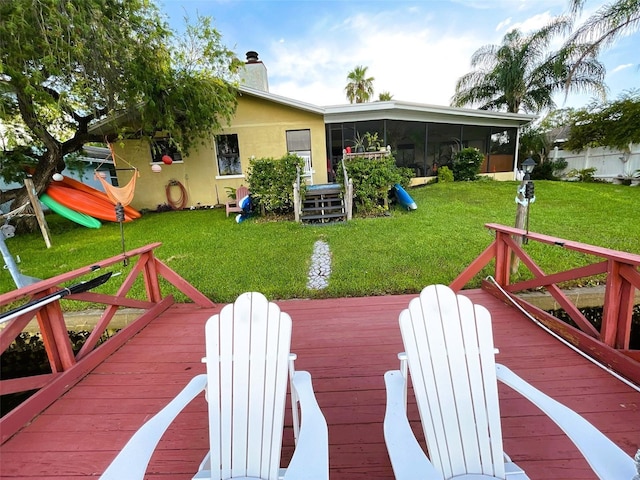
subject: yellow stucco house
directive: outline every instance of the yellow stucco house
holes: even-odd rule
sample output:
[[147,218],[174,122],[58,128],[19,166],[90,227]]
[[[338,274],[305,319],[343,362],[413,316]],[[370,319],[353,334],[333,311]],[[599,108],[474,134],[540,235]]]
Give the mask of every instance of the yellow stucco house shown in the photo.
[[[519,164],[517,155],[520,127],[532,121],[536,116],[418,104],[396,100],[321,107],[270,93],[266,69],[256,52],[247,52],[247,61],[241,79],[237,109],[230,125],[185,157],[170,148],[168,142],[159,137],[152,147],[147,140],[127,140],[115,146],[116,164],[119,157],[139,171],[133,208],[154,210],[165,204],[180,208],[205,207],[225,203],[229,189],[248,184],[246,175],[251,158],[279,158],[288,153],[296,153],[306,161],[302,176],[307,184],[319,185],[331,182],[345,148],[354,145],[355,138],[368,132],[377,133],[382,146],[389,146],[399,166],[412,168],[415,173],[413,184],[425,183],[436,174],[438,167],[449,165],[456,150],[469,146],[478,148],[486,157],[481,172],[499,179],[514,179]],[[132,171],[117,170],[117,182],[124,186],[131,177]],[[170,165],[164,162],[167,155],[172,158]]]
[[[323,112],[320,108],[272,95],[247,87],[242,87],[233,123],[209,142],[194,149],[187,158],[169,148],[168,143],[161,138],[157,139],[154,150],[147,140],[128,140],[118,145],[114,145],[117,163],[119,157],[138,169],[139,173],[134,200],[131,205],[138,209],[155,209],[161,204],[180,203],[182,208],[217,205],[226,201],[229,188],[236,188],[242,185],[248,185],[245,175],[251,158],[279,158],[289,152],[295,153],[304,158],[306,167],[303,175],[308,184],[327,183],[326,153]],[[118,183],[124,185],[130,179],[131,171],[118,171]],[[172,159],[172,164],[166,165],[161,158],[168,154]]]

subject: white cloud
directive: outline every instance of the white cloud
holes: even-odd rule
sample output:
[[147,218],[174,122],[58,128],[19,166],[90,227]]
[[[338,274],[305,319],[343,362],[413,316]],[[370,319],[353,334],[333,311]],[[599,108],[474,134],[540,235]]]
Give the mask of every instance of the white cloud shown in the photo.
[[511,23],[512,19],[511,17],[508,18],[502,21],[496,26],[495,31],[499,32],[500,31],[507,28]]
[[524,20],[524,21],[514,23],[510,28],[510,30],[519,29],[522,33],[526,34],[540,29],[545,26],[549,24],[554,17],[549,11],[539,14],[537,14]]
[[469,70],[469,61],[472,53],[485,42],[467,31],[435,24],[423,15],[412,20],[401,12],[386,11],[375,15],[357,14],[344,19],[340,24],[334,24],[329,34],[319,38],[298,38],[285,44],[271,44],[268,68],[270,80],[270,90],[274,93],[321,105],[343,104],[348,102],[343,91],[347,83],[347,74],[359,65],[368,67],[367,74],[374,77],[375,100],[380,92],[389,91],[394,99],[442,105],[448,105],[458,78]]
[[619,65],[612,70],[611,71],[610,73],[612,74],[629,68],[634,66],[634,64],[630,63],[626,64]]
[[490,9],[507,10],[513,11],[538,10],[549,8],[566,8],[568,4],[568,0],[452,0],[452,3],[460,4],[467,8],[471,8],[479,10],[486,10]]
[[[499,44],[506,30],[518,28],[525,34],[544,26],[556,15],[566,11],[568,0],[458,0],[454,2],[369,2],[371,9],[353,8],[351,2],[318,2],[323,8],[314,8],[305,18],[304,26],[285,21],[281,26],[276,19],[266,27],[258,22],[255,29],[238,31],[236,40],[244,44],[244,50],[257,49],[268,70],[270,90],[276,94],[321,106],[347,103],[344,89],[347,83],[347,74],[359,65],[368,67],[368,74],[374,77],[374,100],[381,91],[389,91],[394,99],[447,106],[455,90],[456,80],[469,71],[472,53],[484,45]],[[613,91],[628,88],[629,63],[635,59],[627,53],[610,66],[620,65],[610,73],[620,72],[610,80],[618,82]],[[585,5],[593,8],[604,0],[590,0]],[[316,2],[300,2],[295,5],[310,5]],[[558,104],[565,104],[563,97]]]

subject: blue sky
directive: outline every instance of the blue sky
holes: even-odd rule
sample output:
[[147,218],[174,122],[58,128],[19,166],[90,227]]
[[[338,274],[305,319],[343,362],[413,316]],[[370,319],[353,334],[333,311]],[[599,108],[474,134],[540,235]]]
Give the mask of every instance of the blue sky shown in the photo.
[[[177,30],[183,29],[185,15],[195,20],[197,14],[211,16],[224,44],[244,60],[246,51],[255,50],[268,69],[270,92],[321,106],[348,103],[344,93],[348,72],[358,65],[367,66],[369,75],[374,77],[375,99],[382,90],[390,92],[394,99],[436,105],[448,105],[455,89],[456,80],[471,69],[469,64],[472,53],[480,47],[489,44],[499,44],[505,33],[514,27],[526,32],[542,27],[552,17],[566,11],[569,0],[424,0],[420,1],[282,0],[158,0],[161,9],[167,16],[172,27]],[[609,88],[609,98],[614,99],[623,91],[640,86],[640,31],[620,40],[600,56],[607,69],[606,82]],[[560,94],[556,100],[557,106],[581,107],[591,100],[591,94],[572,94],[566,99]],[[587,0],[583,16],[590,14],[606,2],[602,0]]]

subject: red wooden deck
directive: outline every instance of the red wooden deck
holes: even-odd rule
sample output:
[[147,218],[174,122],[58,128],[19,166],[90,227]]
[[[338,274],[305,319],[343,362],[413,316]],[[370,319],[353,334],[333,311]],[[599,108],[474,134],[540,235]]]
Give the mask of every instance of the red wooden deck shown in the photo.
[[[177,304],[164,312],[34,420],[0,447],[0,477],[49,480],[99,476],[134,431],[181,389],[192,376],[205,370],[200,360],[204,353],[204,321],[217,310]],[[293,300],[277,302],[294,320],[292,350],[298,354],[297,369],[311,372],[317,397],[329,425],[331,479],[392,479],[393,475],[384,443],[382,429],[385,398],[383,375],[386,370],[398,368],[396,354],[403,349],[396,318],[414,295],[318,300]],[[498,360],[541,389],[583,415],[631,455],[640,447],[640,394],[570,350],[516,311],[482,290],[462,292],[492,310],[495,342],[500,351]],[[533,479],[588,479],[595,478],[570,441],[531,404],[501,385],[501,403],[506,451]],[[182,413],[164,437],[149,466],[148,479],[190,479],[207,448],[207,425],[205,399],[200,396]],[[292,434],[288,430],[283,457],[290,455]],[[416,408],[410,404],[410,415],[417,425]]]

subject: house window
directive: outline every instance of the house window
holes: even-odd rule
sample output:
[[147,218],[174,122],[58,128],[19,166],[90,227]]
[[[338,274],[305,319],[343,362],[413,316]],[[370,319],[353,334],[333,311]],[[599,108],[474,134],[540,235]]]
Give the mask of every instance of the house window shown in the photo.
[[166,139],[155,139],[150,143],[152,163],[165,163],[162,158],[168,155],[172,160],[172,162],[183,162],[182,155],[175,145],[170,140],[165,138]]
[[308,175],[312,174],[311,148],[311,141],[310,130],[306,129],[307,130],[292,130],[286,131],[287,151],[291,154],[296,154],[304,160],[304,174]]
[[219,176],[242,175],[242,169],[239,152],[238,139],[237,134],[228,134],[226,135],[219,135],[215,137],[216,145],[218,168]]

